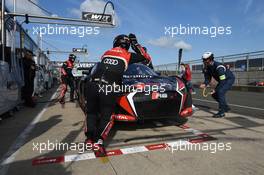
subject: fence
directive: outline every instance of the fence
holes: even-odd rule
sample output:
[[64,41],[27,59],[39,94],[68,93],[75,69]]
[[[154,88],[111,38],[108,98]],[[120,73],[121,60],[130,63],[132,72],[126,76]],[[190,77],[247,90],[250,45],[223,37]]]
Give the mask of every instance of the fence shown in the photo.
[[[236,84],[239,85],[243,85],[254,84],[254,82],[259,81],[264,81],[264,51],[257,51],[255,52],[251,52],[238,54],[228,55],[216,57],[215,58],[216,61],[221,62],[225,65],[229,67],[231,71],[233,71],[236,76]],[[203,66],[202,59],[199,59],[190,61],[183,62],[189,64],[193,74],[193,79],[194,83],[197,82],[201,82],[203,78],[202,73]],[[177,63],[172,63],[170,64],[166,64],[155,66],[155,70],[160,73],[164,75],[177,75],[178,65]]]

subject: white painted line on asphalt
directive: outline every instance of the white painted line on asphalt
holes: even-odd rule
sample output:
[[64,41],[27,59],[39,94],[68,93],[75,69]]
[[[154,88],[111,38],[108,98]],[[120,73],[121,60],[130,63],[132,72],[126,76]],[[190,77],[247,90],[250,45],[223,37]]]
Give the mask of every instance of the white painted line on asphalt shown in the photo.
[[[263,108],[259,108],[247,106],[240,105],[234,104],[227,104],[230,106],[239,107],[240,108],[244,108],[256,110],[264,111],[264,109]],[[216,101],[206,100],[195,98],[192,99],[195,100],[204,102],[213,103],[218,103]]]
[[148,149],[144,146],[136,146],[138,147],[126,148],[121,149],[121,152],[124,154],[129,154],[143,152],[148,151]]
[[96,157],[94,153],[86,153],[84,154],[80,154],[70,155],[66,155],[64,158],[64,162],[71,162],[83,160],[95,159]]
[[[180,145],[184,145],[196,143],[200,143],[208,141],[216,140],[216,138],[212,137],[209,135],[198,130],[191,128],[187,125],[183,125],[179,127],[188,132],[190,132],[197,137],[192,138],[180,139],[178,140],[155,144],[149,145],[139,146],[124,148],[113,150],[108,150],[107,153],[107,157],[110,156],[117,156],[122,155],[133,154],[142,152],[146,152],[154,150],[159,150],[164,149],[166,150],[171,148],[168,147],[174,147]],[[70,162],[78,162],[76,161],[95,159],[97,158],[93,152],[91,153],[78,154],[70,155],[64,155],[56,157],[45,157],[39,158],[32,160],[32,166],[34,166],[46,164],[63,163]]]
[[192,128],[186,128],[188,129],[184,129],[186,130],[184,131],[191,132],[195,135],[199,135],[204,134],[200,131]]
[[185,139],[181,140],[165,143],[170,147],[173,148],[178,146],[182,146],[190,144],[193,144],[191,143],[187,140],[183,140]]
[[[0,175],[6,175],[7,172],[10,164],[14,161],[16,156],[19,152],[20,151],[19,148],[24,144],[26,139],[31,131],[33,130],[35,126],[40,120],[43,114],[44,114],[48,107],[50,103],[47,103],[37,116],[34,119],[23,131],[17,138],[13,144],[11,146],[8,151],[3,157],[1,160],[0,169]],[[55,98],[57,93],[57,89],[56,91],[52,96],[50,99],[51,100]]]

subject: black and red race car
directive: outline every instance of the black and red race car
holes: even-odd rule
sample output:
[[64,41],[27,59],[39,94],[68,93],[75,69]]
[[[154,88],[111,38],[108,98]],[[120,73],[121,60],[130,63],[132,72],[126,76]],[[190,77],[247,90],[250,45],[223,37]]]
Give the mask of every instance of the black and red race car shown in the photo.
[[[131,91],[127,92],[122,91],[116,103],[116,107],[115,111],[111,117],[116,121],[137,121],[139,120],[168,118],[178,119],[187,117],[192,115],[192,101],[190,93],[188,93],[184,83],[180,78],[176,77],[167,77],[161,76],[154,71],[148,67],[142,64],[131,64],[128,68],[123,77],[123,81],[122,83],[123,87],[133,87]],[[86,102],[90,98],[85,96],[85,91],[86,83],[89,77],[89,73],[86,72],[87,76],[82,77],[78,82],[78,88],[77,92],[79,101],[81,107],[85,113],[85,108]]]

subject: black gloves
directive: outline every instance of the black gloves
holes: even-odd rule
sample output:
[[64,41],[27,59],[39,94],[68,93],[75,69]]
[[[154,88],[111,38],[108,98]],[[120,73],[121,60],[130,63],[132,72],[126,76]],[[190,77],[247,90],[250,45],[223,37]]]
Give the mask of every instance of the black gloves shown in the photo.
[[131,45],[131,47],[137,54],[139,52],[138,48],[135,46],[138,45],[138,42],[136,37],[135,34],[130,33],[128,37],[129,37]]
[[131,44],[134,45],[138,44],[137,38],[136,38],[135,34],[130,33],[128,37],[129,37]]

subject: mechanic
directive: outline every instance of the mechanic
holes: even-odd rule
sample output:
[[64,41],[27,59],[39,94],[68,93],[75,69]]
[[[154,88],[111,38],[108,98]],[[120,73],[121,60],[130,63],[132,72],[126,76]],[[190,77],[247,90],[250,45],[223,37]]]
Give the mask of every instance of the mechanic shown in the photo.
[[22,89],[22,98],[24,99],[25,103],[26,106],[31,107],[35,107],[36,103],[34,101],[32,97],[34,90],[34,81],[36,73],[36,66],[35,62],[33,58],[33,52],[30,50],[26,50],[25,55],[23,59],[24,80],[24,84],[25,83]]
[[[192,74],[189,64],[181,63],[180,65],[181,71],[180,76],[183,80],[185,84],[187,89],[189,92],[189,94],[196,94],[196,92],[195,92],[191,81],[192,79]],[[192,110],[195,111],[199,110],[199,108],[197,108],[193,103],[192,106]],[[192,101],[191,102],[192,104]]]
[[235,77],[233,73],[222,64],[218,62],[214,61],[214,54],[211,52],[205,52],[202,57],[204,65],[204,69],[203,71],[205,80],[203,84],[200,85],[200,88],[206,88],[209,84],[212,78],[213,77],[218,83],[215,89],[214,93],[212,93],[212,97],[217,101],[219,105],[219,109],[218,113],[213,116],[215,118],[221,118],[225,116],[225,112],[229,112],[230,108],[227,104],[225,96],[226,92],[231,89],[232,86],[235,80]]
[[182,63],[180,64],[181,68],[181,72],[180,77],[184,80],[184,84],[185,83],[188,90],[191,94],[195,94],[195,92],[193,86],[191,82],[192,78],[192,75],[191,70],[189,65],[184,63]]
[[[87,102],[86,109],[86,125],[85,134],[87,138],[85,142],[87,146],[93,144],[93,150],[98,158],[107,155],[104,147],[104,142],[112,126],[111,122],[113,121],[111,116],[114,111],[116,102],[118,95],[117,93],[111,92],[106,94],[105,92],[100,90],[101,87],[114,87],[116,83],[117,85],[121,85],[123,75],[129,64],[146,61],[147,62],[151,62],[151,58],[145,51],[138,42],[136,36],[133,34],[129,34],[129,36],[125,35],[119,35],[114,39],[113,44],[113,48],[105,52],[101,58],[101,62],[96,64],[91,71],[90,80],[87,84],[86,91]],[[136,53],[127,52],[131,46]]]
[[67,87],[69,84],[70,90],[70,101],[73,102],[74,100],[74,77],[72,73],[72,70],[74,66],[74,64],[76,57],[74,54],[69,54],[69,57],[67,61],[63,63],[63,64],[60,70],[61,74],[61,83],[62,87],[59,99],[59,101],[61,104],[65,104],[65,95],[67,91]]

